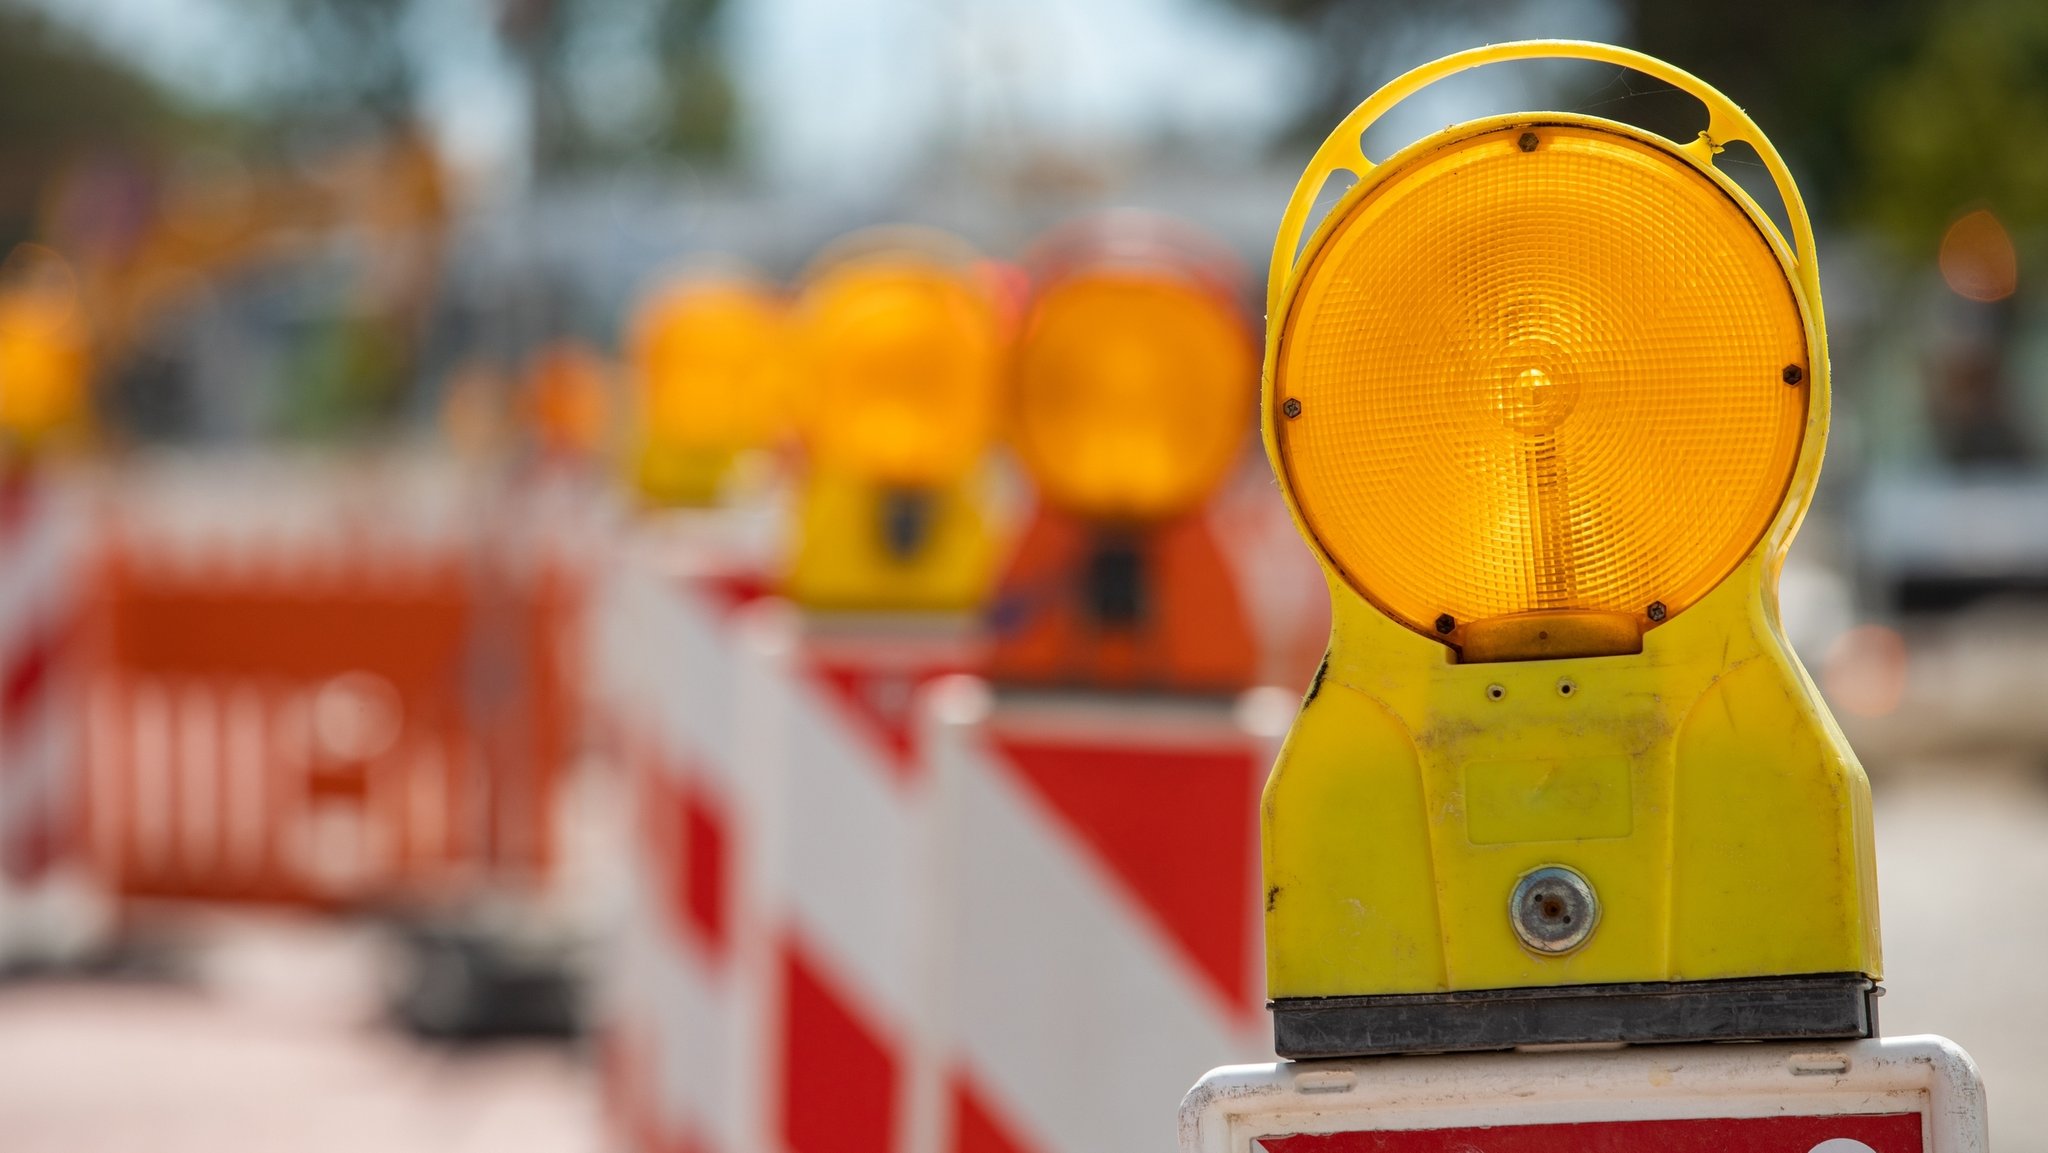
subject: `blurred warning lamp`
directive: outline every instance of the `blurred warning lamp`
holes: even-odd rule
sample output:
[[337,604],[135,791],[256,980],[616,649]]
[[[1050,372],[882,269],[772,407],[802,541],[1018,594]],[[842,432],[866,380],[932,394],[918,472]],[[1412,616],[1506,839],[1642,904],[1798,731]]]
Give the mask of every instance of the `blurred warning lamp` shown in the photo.
[[800,373],[800,422],[806,446],[819,468],[903,488],[929,488],[956,481],[975,469],[992,434],[1003,367],[1002,339],[994,300],[970,267],[912,253],[867,256],[830,266],[813,278],[796,303],[794,323]]
[[1191,510],[1208,497],[1243,451],[1252,413],[1250,400],[1258,372],[1253,337],[1238,307],[1218,290],[1168,270],[1110,265],[1069,274],[1040,293],[1027,317],[1016,360],[1014,411],[1014,446],[1048,502],[1082,517],[1147,523]]
[[1489,130],[1419,153],[1382,177],[1329,224],[1284,316],[1273,385],[1278,460],[1310,531],[1355,591],[1410,629],[1458,648],[1465,661],[1640,651],[1641,635],[1693,605],[1745,560],[1785,503],[1805,432],[1809,404],[1807,334],[1784,260],[1747,209],[1693,164],[1614,129],[1580,122]]
[[664,286],[647,300],[632,324],[630,355],[639,381],[646,436],[661,448],[686,451],[737,452],[769,446],[783,431],[787,415],[783,301],[769,288],[750,279],[735,276],[693,278]]
[[89,359],[75,282],[68,265],[48,249],[26,244],[18,246],[0,270],[0,431],[18,444],[33,445],[82,420],[87,402]]

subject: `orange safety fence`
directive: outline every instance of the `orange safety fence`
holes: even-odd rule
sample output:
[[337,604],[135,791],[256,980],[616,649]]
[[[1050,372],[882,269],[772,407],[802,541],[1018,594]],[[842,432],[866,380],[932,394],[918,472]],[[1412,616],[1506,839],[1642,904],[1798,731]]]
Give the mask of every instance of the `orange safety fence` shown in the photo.
[[570,634],[573,581],[546,564],[525,573],[458,545],[414,546],[397,556],[368,547],[320,558],[220,556],[176,563],[115,539],[102,560],[88,640],[95,652],[88,707],[87,828],[101,874],[123,895],[285,902],[329,906],[432,903],[491,888],[531,886],[545,879],[556,854],[556,802],[575,739],[561,657]]

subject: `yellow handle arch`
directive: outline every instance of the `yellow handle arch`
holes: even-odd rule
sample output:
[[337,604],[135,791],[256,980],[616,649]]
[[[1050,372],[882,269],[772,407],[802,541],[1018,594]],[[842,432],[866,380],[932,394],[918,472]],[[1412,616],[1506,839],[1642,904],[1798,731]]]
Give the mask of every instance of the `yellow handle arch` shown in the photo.
[[1455,74],[1490,64],[1551,59],[1575,60],[1616,65],[1667,83],[1700,101],[1709,112],[1708,127],[1694,143],[1670,142],[1672,146],[1704,167],[1712,167],[1712,157],[1730,142],[1746,142],[1757,151],[1783,203],[1793,232],[1789,242],[1762,211],[1755,213],[1761,225],[1790,252],[1800,288],[1811,302],[1820,299],[1815,247],[1810,219],[1792,177],[1781,156],[1751,117],[1717,89],[1682,69],[1630,49],[1588,41],[1564,40],[1528,40],[1489,45],[1458,52],[1413,69],[1380,88],[1343,119],[1316,150],[1288,203],[1277,233],[1270,267],[1267,303],[1269,319],[1277,313],[1286,281],[1293,271],[1313,206],[1329,176],[1342,169],[1363,178],[1377,165],[1363,153],[1363,133],[1395,106],[1425,88]]

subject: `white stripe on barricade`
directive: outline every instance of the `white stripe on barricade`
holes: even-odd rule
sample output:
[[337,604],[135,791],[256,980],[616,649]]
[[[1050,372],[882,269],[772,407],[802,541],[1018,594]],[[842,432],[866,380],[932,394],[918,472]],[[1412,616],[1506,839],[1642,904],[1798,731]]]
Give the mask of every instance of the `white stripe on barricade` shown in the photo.
[[750,742],[742,746],[748,767],[765,781],[767,830],[760,845],[759,961],[773,976],[755,1039],[767,1038],[767,1050],[758,1055],[768,1123],[766,1142],[748,1147],[800,1153],[899,1153],[920,1147],[939,1099],[924,1047],[938,929],[926,891],[939,866],[933,855],[932,780],[919,746],[916,711],[923,687],[975,664],[977,654],[965,621],[802,621],[794,636],[753,645],[745,681],[757,704],[746,712]]

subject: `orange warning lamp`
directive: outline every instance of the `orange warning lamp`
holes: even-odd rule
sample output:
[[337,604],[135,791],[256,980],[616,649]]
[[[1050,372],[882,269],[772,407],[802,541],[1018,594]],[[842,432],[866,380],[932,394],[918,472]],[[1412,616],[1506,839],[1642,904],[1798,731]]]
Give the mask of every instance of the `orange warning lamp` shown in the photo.
[[88,399],[90,360],[75,280],[68,265],[53,252],[38,245],[18,245],[0,272],[0,433],[15,447],[33,451],[83,422]]
[[796,556],[788,578],[789,594],[808,607],[843,610],[963,610],[980,604],[990,571],[992,541],[982,515],[982,469],[997,418],[1006,348],[996,293],[971,250],[949,236],[891,228],[851,236],[820,256],[794,304],[791,323],[798,421],[807,460]]
[[1088,220],[1055,232],[1038,244],[1031,262],[1036,286],[1018,343],[1013,374],[1012,443],[1039,490],[1040,507],[997,596],[992,679],[1026,685],[1228,692],[1248,686],[1255,674],[1255,650],[1237,589],[1204,515],[1206,503],[1248,447],[1257,375],[1255,338],[1233,291],[1240,279],[1229,254],[1197,231],[1158,218],[1126,214]]
[[701,505],[716,502],[739,456],[771,447],[788,423],[784,301],[768,286],[747,276],[706,274],[666,283],[651,294],[632,320],[628,342],[630,362],[637,380],[640,413],[635,476],[642,495],[658,504]]
[[1390,616],[1426,637],[1449,639],[1469,661],[1528,650],[1528,630],[1572,631],[1579,651],[1634,651],[1641,630],[1690,607],[1740,564],[1782,506],[1807,428],[1807,395],[1782,375],[1806,371],[1806,324],[1775,252],[1744,207],[1671,151],[1596,126],[1509,126],[1439,147],[1338,220],[1301,276],[1275,372],[1286,388],[1278,455],[1310,532],[1353,585]]

